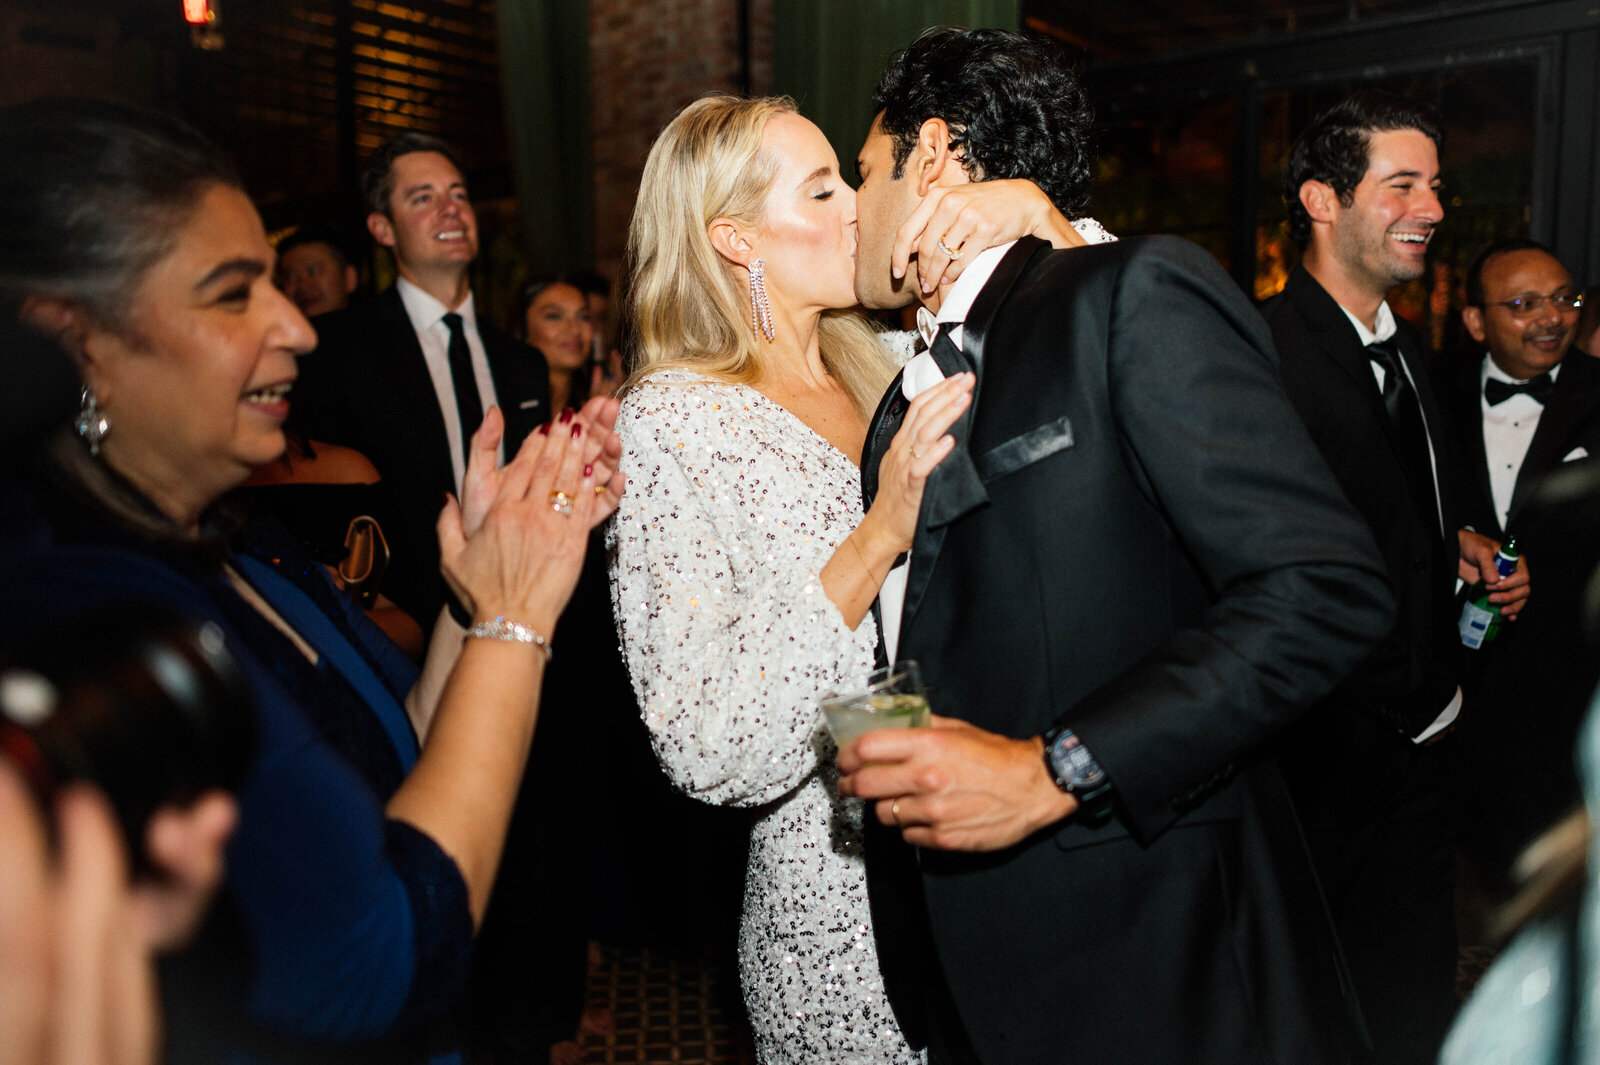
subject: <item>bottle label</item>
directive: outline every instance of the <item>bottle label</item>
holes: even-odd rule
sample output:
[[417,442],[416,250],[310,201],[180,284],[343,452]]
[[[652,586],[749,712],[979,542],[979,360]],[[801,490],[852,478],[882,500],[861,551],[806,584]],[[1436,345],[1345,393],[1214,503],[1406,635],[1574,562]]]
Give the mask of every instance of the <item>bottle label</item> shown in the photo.
[[1485,643],[1491,624],[1497,619],[1497,611],[1483,608],[1470,601],[1463,605],[1459,620],[1459,633],[1462,644],[1470,649],[1478,649]]

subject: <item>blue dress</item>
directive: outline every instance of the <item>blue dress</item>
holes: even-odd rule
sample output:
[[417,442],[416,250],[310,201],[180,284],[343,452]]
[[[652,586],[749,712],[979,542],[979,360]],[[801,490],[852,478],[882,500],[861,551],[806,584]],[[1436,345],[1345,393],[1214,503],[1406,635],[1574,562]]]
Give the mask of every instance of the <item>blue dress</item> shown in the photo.
[[[88,609],[117,602],[162,604],[220,624],[251,688],[258,712],[254,760],[238,795],[240,820],[229,846],[223,898],[193,952],[197,972],[177,964],[168,993],[171,1058],[214,1061],[451,1061],[454,1051],[437,1023],[461,997],[473,934],[465,881],[454,863],[428,836],[385,815],[384,806],[418,755],[401,699],[416,677],[413,666],[282,530],[244,529],[211,551],[157,544],[131,533],[51,485],[0,483],[0,639],[58,624]],[[224,563],[243,576],[319,654],[315,665],[235,592],[223,570]]]

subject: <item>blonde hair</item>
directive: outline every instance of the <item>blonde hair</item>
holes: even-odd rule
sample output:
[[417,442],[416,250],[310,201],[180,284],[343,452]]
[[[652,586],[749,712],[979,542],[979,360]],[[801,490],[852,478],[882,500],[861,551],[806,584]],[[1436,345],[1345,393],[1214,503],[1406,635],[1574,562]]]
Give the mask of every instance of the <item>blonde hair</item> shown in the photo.
[[[689,369],[733,383],[749,384],[762,379],[772,360],[753,330],[747,285],[712,245],[707,226],[721,216],[752,225],[760,222],[766,194],[777,172],[777,159],[761,148],[765,126],[776,115],[798,113],[795,103],[786,97],[747,98],[715,93],[690,104],[667,125],[652,147],[646,163],[628,237],[630,272],[628,308],[634,327],[634,369],[622,391],[626,393],[646,377],[664,369]],[[892,365],[874,330],[861,315],[848,311],[827,311],[819,325],[821,360],[865,417],[870,416],[893,375]]]

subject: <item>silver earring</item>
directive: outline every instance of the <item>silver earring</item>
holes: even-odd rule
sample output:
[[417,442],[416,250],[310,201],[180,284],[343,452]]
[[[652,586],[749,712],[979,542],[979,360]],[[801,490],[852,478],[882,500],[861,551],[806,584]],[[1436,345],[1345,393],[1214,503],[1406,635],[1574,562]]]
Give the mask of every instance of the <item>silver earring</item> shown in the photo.
[[92,455],[99,456],[102,441],[110,431],[110,422],[105,412],[100,406],[91,388],[86,386],[82,388],[80,408],[74,427],[79,436],[85,441]]
[[764,261],[758,257],[749,264],[749,286],[752,308],[752,330],[762,335],[770,342],[774,339],[774,331],[768,296],[764,282]]

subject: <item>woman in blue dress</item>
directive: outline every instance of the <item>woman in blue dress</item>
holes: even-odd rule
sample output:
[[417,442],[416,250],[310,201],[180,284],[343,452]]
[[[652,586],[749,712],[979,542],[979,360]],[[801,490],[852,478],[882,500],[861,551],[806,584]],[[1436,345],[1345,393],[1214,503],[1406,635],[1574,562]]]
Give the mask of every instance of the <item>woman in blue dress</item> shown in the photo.
[[452,1060],[447,1013],[459,998],[476,923],[482,916],[537,716],[538,695],[556,621],[575,584],[590,529],[614,509],[621,487],[608,430],[616,405],[605,400],[536,435],[503,469],[494,469],[501,418],[492,410],[474,438],[462,503],[447,502],[439,525],[445,574],[471,619],[469,629],[441,621],[421,674],[280,530],[232,526],[219,498],[281,452],[297,357],[315,345],[310,324],[271,283],[274,253],[230,163],[188,126],[155,113],[108,103],[43,101],[0,112],[0,295],[4,314],[46,334],[72,358],[85,385],[77,426],[62,426],[28,454],[12,455],[0,488],[0,640],[110,602],[157,602],[220,625],[246,674],[258,708],[255,760],[241,789],[222,902],[188,959],[168,972],[170,1060]]

